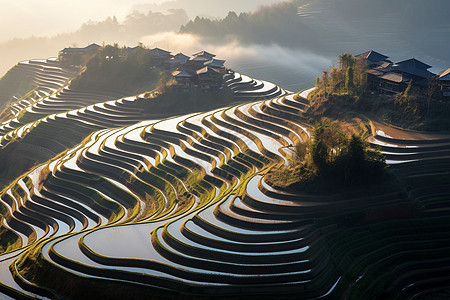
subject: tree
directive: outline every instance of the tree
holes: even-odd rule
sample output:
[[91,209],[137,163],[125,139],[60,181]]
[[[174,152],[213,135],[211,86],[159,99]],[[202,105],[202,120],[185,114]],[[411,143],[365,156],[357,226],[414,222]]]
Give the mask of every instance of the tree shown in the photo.
[[337,122],[329,123],[331,122],[321,122],[314,127],[313,134],[313,138],[308,151],[310,156],[312,165],[318,173],[325,171],[328,167],[332,166],[336,158],[345,150],[346,138],[344,133]]
[[159,89],[161,93],[165,93],[165,92],[167,88],[167,74],[165,72],[161,72],[160,81],[159,79],[158,89]]
[[408,83],[408,85],[404,92],[403,92],[402,96],[405,98],[407,98],[411,96],[412,92],[413,80],[410,80]]
[[325,96],[327,96],[327,92],[328,80],[329,79],[328,75],[328,71],[324,70],[323,73],[322,78],[322,82]]
[[426,117],[427,121],[429,119],[430,107],[431,100],[434,98],[436,93],[439,89],[439,84],[438,80],[434,77],[430,77],[428,80],[428,85],[426,94],[427,96],[427,110]]
[[325,130],[324,126],[315,126],[313,133],[313,139],[311,143],[309,148],[309,152],[312,164],[314,169],[319,173],[325,170],[327,166],[328,154],[328,150],[323,140],[323,137]]
[[345,81],[345,86],[348,93],[352,93],[354,90],[354,74],[353,67],[350,67],[347,69]]
[[353,67],[355,66],[356,60],[351,53],[342,53],[339,57],[339,62],[340,68],[344,71],[346,71],[348,68]]

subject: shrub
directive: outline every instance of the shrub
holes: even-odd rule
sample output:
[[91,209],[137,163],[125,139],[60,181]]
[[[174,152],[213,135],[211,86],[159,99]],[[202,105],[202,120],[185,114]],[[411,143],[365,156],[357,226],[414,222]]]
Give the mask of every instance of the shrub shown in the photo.
[[369,148],[369,144],[365,140],[365,135],[348,134],[340,127],[339,122],[322,122],[317,124],[314,128],[311,141],[307,143],[296,146],[296,153],[291,165],[271,170],[267,177],[267,181],[271,184],[280,188],[284,188],[292,190],[301,189],[312,192],[323,191],[328,191],[336,187],[356,185],[361,185],[373,183],[382,178],[385,166],[384,158],[380,152]]

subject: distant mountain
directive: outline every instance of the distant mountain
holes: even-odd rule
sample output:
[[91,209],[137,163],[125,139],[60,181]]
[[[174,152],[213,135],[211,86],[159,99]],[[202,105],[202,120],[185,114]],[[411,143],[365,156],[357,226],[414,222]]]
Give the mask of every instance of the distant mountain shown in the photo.
[[213,20],[198,17],[181,27],[181,32],[199,34],[209,41],[222,42],[224,37],[237,40],[242,43],[272,44],[309,50],[326,55],[335,55],[344,51],[363,51],[374,48],[396,55],[402,58],[414,53],[421,58],[431,59],[434,65],[443,66],[450,64],[447,47],[450,41],[450,20],[446,15],[450,8],[450,2],[444,0],[422,1],[411,1],[401,0],[397,1],[345,0],[294,0],[264,8],[252,13],[244,13],[238,14],[231,12],[224,18],[220,20]]
[[220,0],[211,0],[207,1],[201,0],[172,0],[161,3],[146,3],[133,6],[133,9],[140,11],[159,11],[163,12],[172,9],[184,9],[191,18],[195,18],[195,16],[210,16],[214,18],[218,18],[226,16],[229,11],[244,12],[248,12],[253,11],[264,5],[269,5],[282,2],[282,0],[248,0],[244,1],[238,0],[229,0],[225,2]]
[[74,32],[61,34],[53,37],[33,37],[25,39],[14,39],[4,43],[0,43],[0,77],[10,68],[19,61],[35,57],[49,57],[68,45],[72,45],[85,46],[91,43],[115,43],[131,45],[135,45],[141,41],[142,36],[148,35],[163,31],[177,31],[181,25],[186,23],[189,19],[184,10],[172,9],[165,13],[155,12],[150,11],[146,13],[134,12],[128,15],[123,22],[119,23],[115,17],[109,17],[104,20],[99,22],[89,21],[83,24],[80,29]]

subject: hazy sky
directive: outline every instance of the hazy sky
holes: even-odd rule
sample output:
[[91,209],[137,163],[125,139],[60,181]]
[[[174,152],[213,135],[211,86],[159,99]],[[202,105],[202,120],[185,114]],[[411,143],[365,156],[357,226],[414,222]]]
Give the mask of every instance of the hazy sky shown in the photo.
[[[251,10],[255,9],[260,5],[281,2],[284,0],[230,0],[226,1],[220,0],[127,0],[1,0],[0,19],[0,43],[15,37],[22,38],[26,38],[32,36],[47,36],[78,29],[82,24],[89,20],[98,21],[104,20],[107,16],[116,16],[120,22],[130,13],[136,8],[145,9],[160,9],[175,7],[184,8],[189,11],[190,15],[195,14],[198,10],[200,14],[212,14],[216,6],[219,17],[229,10]],[[205,11],[199,11],[203,6]]]
[[[48,0],[1,0],[0,19],[0,42],[16,37],[25,38],[33,35],[37,36],[52,35],[59,33],[78,29],[82,24],[90,19],[97,21],[102,20],[109,16],[116,16],[120,20],[124,18],[127,14],[131,12],[133,5],[144,2],[141,0]],[[165,0],[151,0],[150,3],[161,3]]]

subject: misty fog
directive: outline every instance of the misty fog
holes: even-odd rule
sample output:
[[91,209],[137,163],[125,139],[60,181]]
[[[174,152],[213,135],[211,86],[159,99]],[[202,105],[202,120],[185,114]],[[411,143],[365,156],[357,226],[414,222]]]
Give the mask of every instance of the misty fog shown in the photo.
[[288,90],[297,91],[313,85],[318,72],[331,66],[335,58],[330,58],[315,54],[309,51],[298,49],[293,49],[273,44],[271,45],[242,45],[235,40],[220,44],[208,43],[198,36],[190,34],[183,34],[172,32],[164,32],[143,37],[142,42],[149,47],[162,47],[175,53],[182,52],[187,55],[191,55],[200,50],[206,50],[217,55],[217,59],[227,59],[226,66],[234,70],[256,78],[273,82]]
[[207,2],[198,0],[178,0],[174,1],[156,0],[150,0],[148,4],[143,0],[124,1],[120,0],[110,0],[90,1],[84,0],[59,2],[52,0],[3,0],[0,12],[0,71],[0,77],[9,69],[22,60],[57,56],[59,50],[71,46],[83,47],[91,43],[117,43],[121,45],[134,46],[141,41],[141,36],[155,33],[161,31],[176,31],[192,17],[199,15],[207,15],[215,17],[221,17],[231,10],[240,11],[252,11],[263,5],[281,2],[281,0],[253,0],[241,1],[233,0],[225,2],[217,0],[212,0]]
[[[262,6],[283,2],[279,0],[234,0],[226,1],[212,0],[207,2],[199,0],[150,0],[150,4],[142,1],[71,1],[56,6],[52,0],[20,1],[5,0],[11,5],[0,11],[0,71],[1,75],[21,60],[52,57],[57,56],[59,50],[71,46],[83,47],[91,43],[104,44],[117,43],[121,46],[135,46],[140,42],[149,47],[159,47],[175,53],[182,52],[189,55],[200,50],[214,52],[220,59],[226,59],[228,67],[257,78],[269,80],[287,89],[296,90],[311,86],[322,69],[328,69],[342,52],[361,53],[368,50],[375,50],[390,56],[392,60],[398,61],[414,57],[425,61],[434,67],[432,71],[438,72],[449,67],[450,61],[446,50],[450,35],[450,24],[444,19],[437,23],[432,20],[434,15],[421,15],[422,5],[419,10],[412,6],[405,10],[400,6],[388,12],[383,5],[374,6],[368,13],[361,5],[360,17],[349,15],[344,11],[336,12],[336,5],[357,5],[359,0],[317,0],[298,9],[307,0],[296,0],[268,8]],[[409,24],[416,24],[418,14],[422,25],[412,29]],[[213,21],[194,17],[199,16],[209,16]],[[240,15],[243,11],[256,11],[256,13]],[[179,33],[183,25],[185,34]],[[228,15],[229,10],[238,13]]]
[[262,6],[283,2],[283,0],[230,0],[226,1],[218,0],[211,0],[207,1],[201,0],[173,0],[171,1],[165,1],[161,3],[156,3],[138,4],[133,6],[134,11],[135,10],[147,12],[148,10],[165,12],[170,9],[184,9],[190,18],[194,18],[197,16],[205,16],[214,18],[225,17],[229,11],[234,11],[237,13],[254,11],[255,10]]

